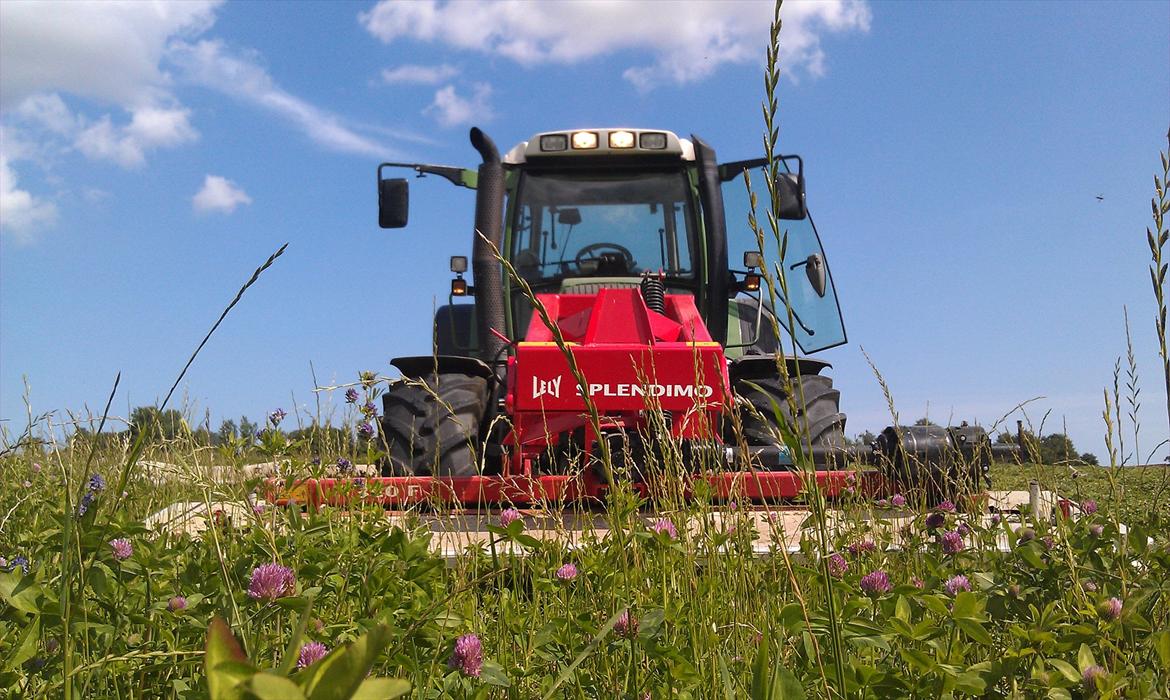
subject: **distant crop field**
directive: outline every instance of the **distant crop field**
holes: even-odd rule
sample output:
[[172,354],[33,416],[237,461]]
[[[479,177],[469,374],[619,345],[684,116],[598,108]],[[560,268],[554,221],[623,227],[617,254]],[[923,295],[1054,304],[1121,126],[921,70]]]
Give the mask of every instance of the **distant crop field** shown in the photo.
[[1069,466],[995,464],[991,470],[992,488],[1006,490],[1026,490],[1030,481],[1037,480],[1043,489],[1051,490],[1079,502],[1091,498],[1116,515],[1123,522],[1139,525],[1170,522],[1170,466],[1157,465],[1117,468],[1093,466]]

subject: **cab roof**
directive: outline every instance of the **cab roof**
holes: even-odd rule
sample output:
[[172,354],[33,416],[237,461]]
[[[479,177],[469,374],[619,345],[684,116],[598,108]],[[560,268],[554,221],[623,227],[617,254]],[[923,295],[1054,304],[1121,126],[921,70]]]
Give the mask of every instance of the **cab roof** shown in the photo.
[[568,130],[541,132],[513,147],[503,158],[504,163],[513,165],[546,160],[552,161],[581,160],[604,158],[647,157],[676,158],[681,161],[694,161],[694,147],[690,140],[680,138],[672,132],[664,130],[628,128],[586,128]]

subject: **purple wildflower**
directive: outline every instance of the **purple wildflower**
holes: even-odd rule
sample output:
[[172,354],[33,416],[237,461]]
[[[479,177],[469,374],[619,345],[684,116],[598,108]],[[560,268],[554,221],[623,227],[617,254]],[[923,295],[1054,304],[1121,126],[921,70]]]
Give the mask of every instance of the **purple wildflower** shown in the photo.
[[169,599],[167,607],[168,611],[173,612],[178,612],[187,608],[188,602],[186,598],[182,596],[174,596]]
[[1096,501],[1092,499],[1087,499],[1081,503],[1081,510],[1083,514],[1088,515],[1095,514],[1098,510],[1098,505]]
[[1051,536],[1046,536],[1041,539],[1046,549],[1052,549],[1055,545],[1055,539]]
[[862,540],[862,541],[849,544],[846,549],[851,556],[858,556],[862,554],[876,551],[877,547],[873,541],[869,540]]
[[847,486],[844,490],[845,496],[850,497],[854,496],[857,490],[852,486]]
[[991,515],[989,521],[991,526],[994,527],[998,526],[1002,521],[1002,516],[997,513]]
[[957,531],[948,531],[943,534],[941,540],[942,551],[947,554],[956,554],[964,549],[964,545],[963,536]]
[[375,405],[372,401],[367,401],[361,408],[362,413],[368,416],[373,416],[377,414],[377,409]]
[[937,510],[943,512],[954,512],[956,509],[955,504],[949,500],[945,500],[937,505]]
[[1097,687],[1097,679],[1104,677],[1106,673],[1105,669],[1099,665],[1093,664],[1084,669],[1082,673],[1082,680],[1084,688],[1088,691],[1094,691]]
[[1020,528],[1017,532],[1017,538],[1019,543],[1024,543],[1035,539],[1036,533],[1034,529],[1030,528]]
[[343,457],[339,457],[336,462],[336,467],[340,473],[347,473],[351,470],[353,465],[351,461]]
[[1102,536],[1104,532],[1104,526],[1100,524],[1093,524],[1089,529],[1091,535],[1098,538]]
[[10,563],[9,571],[14,571],[18,568],[20,568],[24,574],[27,574],[29,569],[29,561],[27,557],[23,556],[16,556]]
[[856,472],[851,471],[847,473],[845,480],[847,484],[855,484],[857,480],[857,476]]
[[268,419],[271,424],[275,427],[279,425],[282,420],[288,415],[282,408],[277,408],[269,414]]
[[613,629],[619,636],[631,638],[636,637],[639,624],[638,620],[628,609],[623,611],[616,621]]
[[892,585],[886,571],[878,569],[862,577],[859,583],[861,590],[867,594],[874,597],[882,595],[892,590]]
[[363,438],[371,438],[374,434],[374,429],[371,423],[364,421],[358,425],[357,430],[359,436]]
[[936,512],[932,512],[925,517],[925,527],[929,530],[937,529],[945,524],[945,517],[942,513]]
[[956,530],[960,535],[964,537],[968,536],[971,532],[971,528],[969,524],[965,522],[959,522],[957,525]]
[[827,564],[830,575],[836,578],[842,578],[848,569],[849,565],[846,559],[839,553],[833,553],[828,559]]
[[351,387],[345,393],[345,398],[346,402],[351,404],[356,403],[359,397],[359,393],[356,389]]
[[904,496],[900,493],[896,493],[891,497],[890,502],[894,507],[899,508],[906,506],[906,500]]
[[268,563],[255,568],[252,573],[248,589],[248,596],[255,600],[270,601],[290,595],[295,591],[295,574],[292,569],[276,563]]
[[106,482],[100,473],[93,473],[88,481],[88,490],[92,492],[100,492],[105,488]]
[[925,583],[923,579],[917,576],[913,576],[911,580],[911,585],[916,588],[921,589],[925,588]]
[[112,550],[114,558],[119,561],[123,561],[131,557],[133,553],[133,547],[130,541],[125,538],[117,538],[110,541],[109,544]]
[[90,491],[84,494],[78,505],[77,510],[77,517],[84,517],[94,500],[94,491]]
[[664,535],[669,539],[673,540],[678,538],[678,533],[676,528],[671,520],[664,518],[660,518],[653,523],[651,530],[656,533]]
[[577,577],[578,573],[577,567],[571,563],[566,563],[556,571],[555,576],[562,581],[571,581]]
[[39,474],[42,470],[42,465],[38,462],[34,462],[32,465],[32,472]]
[[522,515],[519,510],[512,508],[507,508],[500,515],[499,522],[501,527],[507,528],[514,522],[522,519]]
[[483,658],[481,641],[476,634],[465,634],[456,639],[449,662],[449,668],[458,669],[466,676],[479,677],[482,670]]
[[1118,597],[1113,597],[1098,604],[1097,609],[1098,614],[1101,619],[1107,622],[1111,622],[1117,620],[1121,615],[1123,607],[1122,601]]
[[322,642],[310,642],[303,645],[298,654],[297,667],[299,669],[305,668],[320,660],[326,656],[328,652],[328,648]]
[[875,501],[875,506],[884,509],[889,508],[890,504],[889,500],[885,498],[882,498]]
[[944,587],[947,593],[952,596],[956,596],[960,592],[968,592],[972,589],[969,580],[966,576],[960,574],[950,578],[945,582]]
[[8,560],[4,557],[0,557],[0,569],[7,568],[8,564]]
[[252,512],[257,516],[262,516],[265,511],[265,504],[261,502],[257,502],[252,505]]

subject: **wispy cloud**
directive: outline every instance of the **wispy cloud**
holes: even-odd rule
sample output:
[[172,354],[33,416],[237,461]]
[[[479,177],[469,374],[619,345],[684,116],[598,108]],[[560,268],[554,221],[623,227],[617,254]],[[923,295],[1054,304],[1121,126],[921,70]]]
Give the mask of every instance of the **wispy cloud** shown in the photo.
[[415,84],[432,85],[440,83],[459,74],[458,69],[451,65],[445,64],[431,66],[407,64],[391,68],[384,69],[381,74],[382,81],[387,84]]
[[215,90],[266,110],[290,122],[318,144],[330,150],[379,157],[391,156],[395,150],[373,138],[359,133],[337,115],[316,106],[282,89],[259,63],[257,55],[250,52],[231,52],[219,40],[204,40],[196,43],[176,42],[172,45],[169,56],[173,64],[179,67],[181,79]]
[[207,174],[202,187],[192,200],[194,211],[201,213],[210,213],[214,212],[230,214],[240,205],[252,204],[252,200],[248,194],[233,182],[221,176]]
[[0,231],[18,243],[27,243],[33,240],[37,231],[54,223],[58,216],[55,204],[35,197],[29,192],[18,187],[17,177],[5,156],[0,153]]
[[[661,0],[657,2],[570,0],[554,3],[518,3],[505,0],[470,0],[459,2],[381,0],[374,8],[358,17],[368,31],[387,44],[403,37],[506,57],[525,65],[548,63],[570,64],[621,51],[647,51],[654,55],[651,64],[630,66],[622,75],[641,90],[665,83],[682,84],[706,78],[723,64],[760,62],[774,3],[760,0]],[[824,0],[820,2],[788,3],[782,9],[784,24],[780,58],[789,74],[821,75],[825,69],[825,55],[819,40],[823,34],[868,31],[872,13],[864,0]]]
[[493,116],[489,101],[492,90],[490,84],[478,83],[474,87],[474,93],[471,98],[464,98],[457,93],[455,86],[447,85],[437,91],[431,104],[422,112],[433,117],[443,126],[450,127],[478,122],[489,121]]

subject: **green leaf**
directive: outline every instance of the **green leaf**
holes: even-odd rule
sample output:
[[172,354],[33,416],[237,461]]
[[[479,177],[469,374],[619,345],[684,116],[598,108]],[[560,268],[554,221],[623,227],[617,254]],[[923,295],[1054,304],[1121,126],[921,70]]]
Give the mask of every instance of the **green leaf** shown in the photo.
[[505,688],[510,687],[510,680],[507,675],[502,666],[495,662],[489,661],[484,661],[480,675],[480,679],[483,683],[494,686]]
[[990,635],[980,622],[969,618],[959,618],[954,621],[958,627],[971,638],[977,642],[986,646],[992,645],[993,641]]
[[619,611],[612,616],[594,636],[586,646],[574,659],[569,666],[562,670],[554,682],[544,693],[541,700],[549,700],[560,686],[572,675],[577,666],[587,658],[597,648],[600,643],[611,631],[624,611]]
[[41,612],[39,604],[42,593],[41,588],[32,577],[23,575],[19,568],[9,572],[0,573],[0,597],[12,607],[27,613],[37,614]]
[[40,616],[34,616],[25,628],[18,643],[13,646],[13,650],[5,664],[5,669],[16,669],[35,654],[40,632]]
[[304,696],[300,688],[292,681],[285,677],[268,672],[261,672],[253,675],[247,684],[248,690],[260,700],[304,700]]
[[1048,664],[1055,668],[1069,681],[1073,683],[1077,683],[1081,681],[1081,674],[1068,662],[1058,659],[1047,659]]
[[931,656],[920,650],[907,648],[902,648],[899,651],[904,661],[913,668],[924,673],[929,673],[933,671],[936,666],[936,662]]
[[389,628],[380,623],[351,643],[333,650],[326,657],[309,667],[307,674],[300,682],[306,696],[313,700],[347,700],[355,693],[367,676],[377,656],[390,640]]
[[952,606],[951,613],[954,618],[967,618],[974,617],[977,609],[977,599],[974,593],[964,591],[959,593],[956,597]]
[[750,696],[752,700],[779,700],[802,699],[806,697],[802,686],[797,678],[777,660],[773,663],[772,656],[770,634],[765,634],[760,642],[754,662]]
[[256,672],[250,663],[228,626],[219,616],[215,616],[208,628],[204,666],[208,681],[210,700],[235,700],[241,697],[241,684]]
[[350,700],[391,700],[409,694],[411,687],[410,682],[402,679],[382,678],[371,678],[364,681]]
[[911,620],[911,607],[907,598],[903,595],[898,595],[895,607],[895,617],[903,622],[909,623]]
[[304,610],[300,615],[295,630],[288,643],[280,668],[281,674],[286,677],[294,671],[299,656],[299,652],[312,608],[313,597],[309,596]]
[[958,675],[955,684],[955,689],[962,692],[972,695],[980,696],[984,694],[987,685],[985,680],[976,673],[966,672]]
[[1094,656],[1089,646],[1083,643],[1079,646],[1078,657],[1077,656],[1079,670],[1083,673],[1088,668],[1096,664]]
[[1151,636],[1151,641],[1165,670],[1170,671],[1170,631],[1164,631]]

